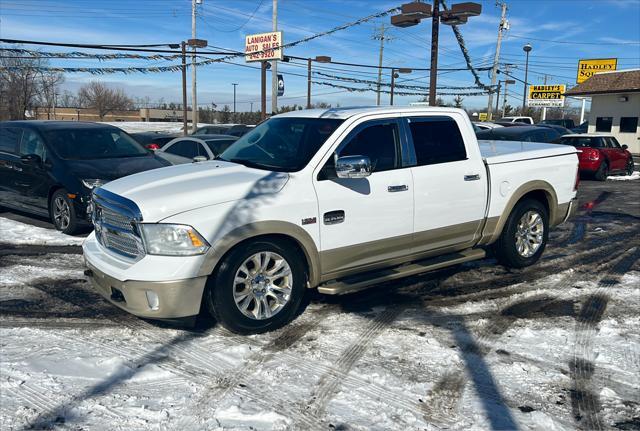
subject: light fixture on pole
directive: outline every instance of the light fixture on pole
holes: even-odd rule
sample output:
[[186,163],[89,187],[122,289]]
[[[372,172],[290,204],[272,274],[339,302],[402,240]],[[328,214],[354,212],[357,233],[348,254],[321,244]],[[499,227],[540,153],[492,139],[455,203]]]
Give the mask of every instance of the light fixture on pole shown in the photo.
[[529,54],[532,50],[532,48],[531,44],[527,43],[527,44],[523,46],[523,50],[526,54],[525,76],[524,83],[524,87],[522,103],[522,110],[521,115],[524,115],[526,103],[526,99],[528,86],[528,68]]
[[394,102],[395,79],[399,77],[399,73],[407,74],[412,72],[412,69],[408,68],[392,68],[391,78],[390,97],[390,105],[393,106]]
[[315,59],[309,58],[307,60],[307,99],[307,104],[306,108],[309,109],[311,108],[311,82],[312,84],[311,75],[311,65],[312,61],[320,63],[331,63],[331,57],[327,56],[316,56]]
[[439,23],[450,25],[460,25],[466,23],[469,17],[480,15],[482,7],[480,4],[471,2],[460,3],[452,5],[450,9],[440,12],[439,7],[440,0],[433,0],[433,6],[422,2],[415,2],[403,4],[399,15],[391,16],[391,24],[398,27],[404,28],[419,24],[422,19],[432,17],[431,55],[430,70],[429,101],[429,106],[435,106],[436,98],[437,74],[438,41],[439,29]]

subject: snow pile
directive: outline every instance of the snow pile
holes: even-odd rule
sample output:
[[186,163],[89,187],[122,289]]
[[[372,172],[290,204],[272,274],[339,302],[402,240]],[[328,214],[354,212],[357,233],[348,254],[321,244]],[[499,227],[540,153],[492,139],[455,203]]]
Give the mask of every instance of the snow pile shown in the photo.
[[[182,131],[183,122],[108,122],[105,123],[119,128],[128,133],[147,132],[154,132],[177,133],[183,132]],[[198,127],[209,125],[205,123],[198,123]]]
[[634,171],[631,175],[617,176],[608,176],[607,178],[608,180],[623,181],[637,180],[640,179],[640,171]]
[[57,246],[66,245],[81,245],[84,240],[84,238],[67,235],[51,229],[40,228],[27,224],[1,217],[0,218],[0,243],[39,245],[53,245]]

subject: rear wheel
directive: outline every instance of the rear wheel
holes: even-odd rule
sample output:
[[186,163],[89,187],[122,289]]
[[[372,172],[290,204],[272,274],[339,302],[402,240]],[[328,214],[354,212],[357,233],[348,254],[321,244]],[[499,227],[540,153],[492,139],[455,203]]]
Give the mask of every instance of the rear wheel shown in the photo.
[[76,233],[78,226],[75,210],[73,203],[67,195],[67,191],[64,189],[58,189],[51,198],[49,211],[51,220],[56,229],[66,234],[72,234]]
[[517,204],[509,216],[500,237],[493,247],[496,258],[502,264],[508,267],[519,268],[529,266],[537,262],[544,251],[548,238],[548,213],[544,205],[535,199],[524,199]]
[[599,181],[606,181],[607,178],[609,173],[609,167],[607,162],[603,161],[600,165],[598,169],[595,174],[595,179]]
[[306,274],[298,253],[284,241],[257,241],[246,245],[242,245],[231,251],[211,277],[206,299],[208,308],[217,321],[230,331],[241,334],[259,333],[277,329],[291,321],[299,308],[305,292]]
[[635,166],[634,167],[634,162],[632,157],[629,157],[629,160],[627,161],[626,170],[626,174],[629,175],[629,176],[633,174]]

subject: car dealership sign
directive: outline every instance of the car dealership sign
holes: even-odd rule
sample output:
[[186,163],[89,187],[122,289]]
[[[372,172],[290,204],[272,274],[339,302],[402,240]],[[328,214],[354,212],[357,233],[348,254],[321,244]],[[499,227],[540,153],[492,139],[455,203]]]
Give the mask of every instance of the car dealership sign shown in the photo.
[[258,61],[282,60],[283,56],[282,47],[282,32],[278,31],[277,32],[263,33],[261,34],[247,35],[245,43],[245,59],[247,62]]
[[565,85],[530,85],[527,102],[527,106],[532,107],[564,107],[564,101]]
[[608,59],[580,59],[578,65],[577,78],[576,82],[579,84],[584,82],[592,76],[597,73],[611,71],[615,71],[617,68],[617,58],[610,58]]

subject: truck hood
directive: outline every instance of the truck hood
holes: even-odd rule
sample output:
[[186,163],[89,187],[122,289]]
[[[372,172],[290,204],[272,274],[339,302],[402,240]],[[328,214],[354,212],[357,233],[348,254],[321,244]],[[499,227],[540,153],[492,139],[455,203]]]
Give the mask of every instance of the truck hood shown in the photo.
[[137,204],[145,222],[157,222],[179,213],[203,207],[241,199],[249,199],[267,193],[278,193],[289,179],[289,174],[250,168],[235,163],[214,160],[205,162],[193,163],[167,167],[139,173],[110,182],[101,188],[124,197]]

